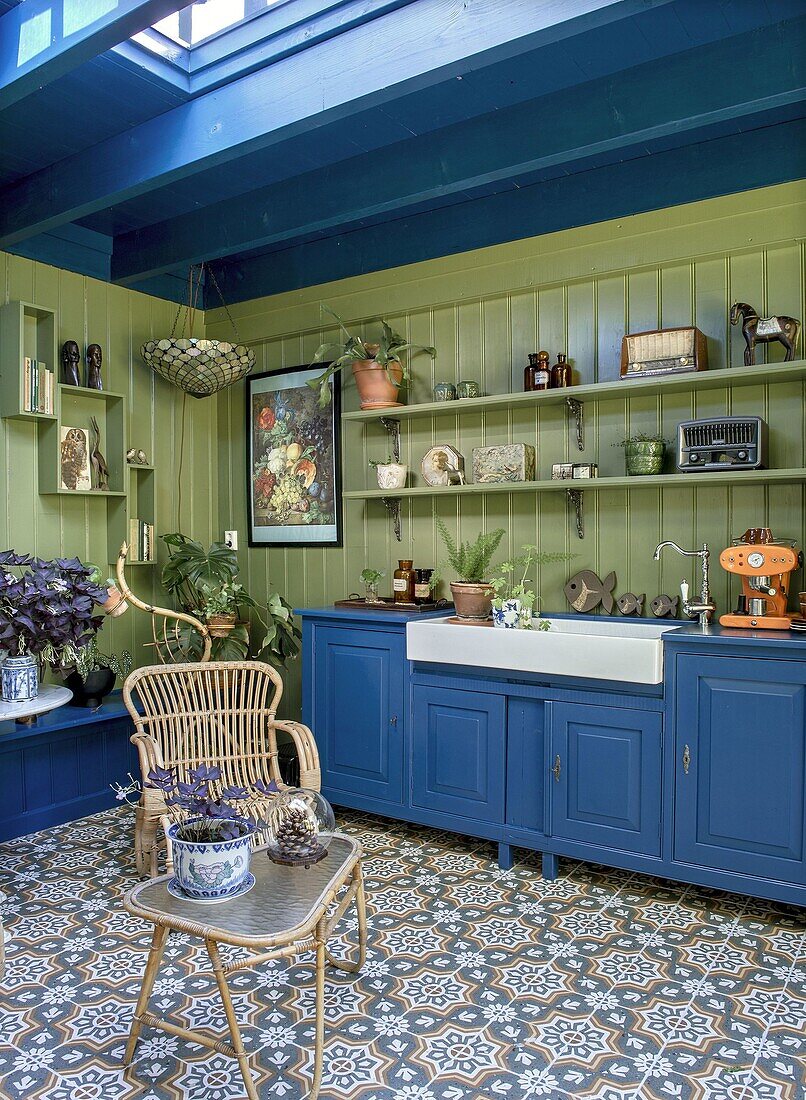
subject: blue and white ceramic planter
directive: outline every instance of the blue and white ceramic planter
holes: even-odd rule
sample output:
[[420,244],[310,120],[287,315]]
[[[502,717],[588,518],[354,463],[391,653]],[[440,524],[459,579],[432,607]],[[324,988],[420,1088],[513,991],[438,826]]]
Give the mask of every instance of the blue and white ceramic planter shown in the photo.
[[236,839],[217,842],[200,842],[184,840],[177,835],[183,824],[172,824],[167,832],[172,846],[175,878],[180,887],[189,897],[204,900],[222,899],[239,892],[248,874],[251,854],[251,839],[256,827],[253,822],[248,822],[248,831]]
[[493,605],[492,612],[494,626],[499,627],[512,629],[517,628],[521,625],[521,601],[518,599],[507,599],[502,601],[500,607]]
[[11,703],[20,703],[30,701],[38,696],[38,670],[35,658],[29,655],[24,656],[9,656],[5,658],[0,675],[2,682],[2,697],[4,702]]

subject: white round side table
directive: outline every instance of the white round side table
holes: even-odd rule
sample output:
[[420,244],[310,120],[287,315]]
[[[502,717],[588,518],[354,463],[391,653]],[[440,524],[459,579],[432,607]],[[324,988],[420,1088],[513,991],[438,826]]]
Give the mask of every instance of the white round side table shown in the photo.
[[8,703],[0,700],[0,721],[14,720],[20,723],[30,723],[39,715],[50,711],[66,704],[72,700],[72,692],[68,688],[55,685],[42,685],[36,698],[24,702],[14,703]]

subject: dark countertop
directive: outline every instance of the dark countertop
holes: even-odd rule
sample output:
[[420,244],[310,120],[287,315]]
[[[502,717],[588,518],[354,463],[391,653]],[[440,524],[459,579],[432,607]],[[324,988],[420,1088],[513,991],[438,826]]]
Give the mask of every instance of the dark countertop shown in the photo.
[[426,612],[403,612],[366,608],[354,608],[329,606],[318,608],[295,608],[293,613],[302,618],[309,618],[360,621],[388,624],[392,623],[403,624],[410,621],[418,621],[430,618],[444,617],[453,613],[452,607],[448,609],[443,608]]
[[109,695],[99,708],[95,709],[67,704],[40,715],[30,724],[19,723],[12,719],[0,722],[0,737],[4,742],[22,740],[57,731],[89,725],[96,725],[101,722],[120,720],[130,718],[122,699],[122,692],[116,691]]
[[758,647],[760,643],[769,648],[794,649],[799,658],[806,656],[806,634],[801,634],[790,631],[755,629],[740,629],[721,626],[717,623],[710,625],[706,632],[695,622],[681,624],[677,629],[665,633],[663,637],[665,645],[684,645],[696,641],[715,647],[737,646],[750,649]]

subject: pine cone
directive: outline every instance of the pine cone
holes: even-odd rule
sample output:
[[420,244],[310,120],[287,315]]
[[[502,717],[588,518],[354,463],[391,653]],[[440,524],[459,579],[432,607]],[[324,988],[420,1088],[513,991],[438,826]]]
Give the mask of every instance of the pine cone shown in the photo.
[[289,861],[303,863],[319,855],[321,848],[318,838],[318,826],[313,817],[304,810],[289,809],[284,815],[276,830],[275,839],[278,854]]

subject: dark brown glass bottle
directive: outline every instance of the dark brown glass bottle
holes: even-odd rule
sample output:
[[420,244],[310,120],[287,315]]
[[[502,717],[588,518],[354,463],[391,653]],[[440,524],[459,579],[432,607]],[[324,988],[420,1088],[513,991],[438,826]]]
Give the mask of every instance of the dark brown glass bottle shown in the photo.
[[432,602],[431,582],[431,578],[434,571],[433,568],[415,569],[414,602],[419,605]]
[[551,369],[551,388],[565,388],[572,386],[572,372],[565,353],[558,353],[557,362]]
[[529,354],[529,364],[524,371],[524,390],[528,392],[548,389],[550,385],[549,352],[542,351]]
[[398,569],[394,571],[393,582],[394,602],[413,603],[414,598],[415,572],[413,568],[413,561],[409,559],[399,560]]

